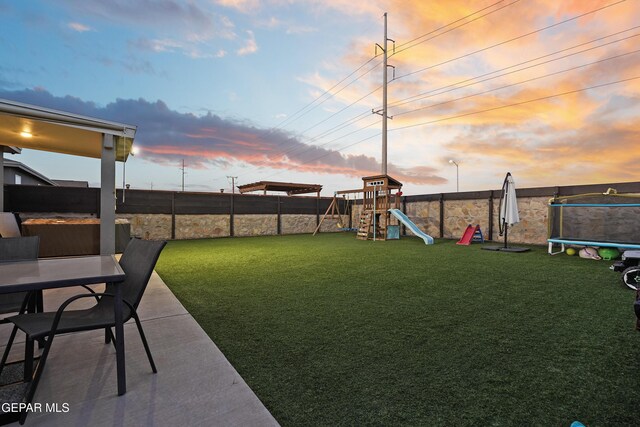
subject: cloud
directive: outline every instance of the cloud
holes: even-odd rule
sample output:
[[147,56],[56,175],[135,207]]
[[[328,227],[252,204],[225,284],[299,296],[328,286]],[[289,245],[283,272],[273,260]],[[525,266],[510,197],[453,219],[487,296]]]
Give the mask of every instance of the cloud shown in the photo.
[[221,6],[231,8],[236,10],[242,13],[249,13],[255,11],[260,5],[260,0],[215,0],[215,3]]
[[73,30],[74,31],[82,33],[85,32],[94,30],[92,28],[86,25],[76,22],[71,22],[67,24],[67,27]]
[[158,53],[163,52],[173,52],[179,49],[183,49],[183,44],[175,40],[169,39],[152,39],[141,38],[129,42],[130,45],[140,50],[145,50],[154,52]]
[[318,30],[317,28],[310,26],[306,26],[292,25],[287,28],[286,33],[286,34],[291,35],[296,35],[317,32]]
[[[130,46],[140,50],[158,53],[181,53],[191,58],[212,58],[217,56],[209,52],[219,50],[208,45],[215,40],[232,40],[237,37],[234,23],[227,17],[216,13],[207,3],[191,1],[184,2],[175,0],[140,0],[136,1],[116,0],[85,0],[81,2],[69,0],[62,0],[73,13],[79,13],[85,16],[109,21],[118,25],[135,28],[146,36],[128,42]],[[77,32],[82,27],[77,27]]]
[[[532,185],[555,185],[640,178],[618,149],[627,150],[632,159],[639,154],[630,141],[640,140],[640,108],[634,107],[634,101],[640,97],[640,79],[587,90],[582,89],[640,76],[640,55],[637,51],[637,17],[640,13],[640,2],[623,2],[543,31],[537,30],[614,3],[601,0],[568,1],[536,0],[500,3],[462,20],[485,5],[461,0],[452,0],[445,3],[395,0],[374,0],[356,4],[347,0],[312,1],[314,8],[375,20],[382,26],[381,11],[388,11],[389,36],[397,42],[388,62],[395,67],[396,77],[389,85],[390,114],[394,116],[389,125],[393,138],[403,140],[390,151],[390,157],[402,158],[405,165],[415,165],[426,157],[427,167],[442,168],[440,160],[453,157],[467,160],[461,172],[474,177],[469,189],[482,189],[494,170],[519,172]],[[299,79],[309,85],[309,94],[317,96],[330,89],[334,96],[323,105],[336,112],[353,103],[347,112],[337,115],[325,124],[330,127],[368,110],[381,108],[380,92],[362,98],[381,84],[380,68],[361,76],[347,87],[343,84],[330,88],[345,75],[344,63],[352,71],[371,58],[371,40],[355,39],[339,61],[319,63],[316,70]],[[478,76],[495,77],[489,81]],[[416,127],[394,132],[406,126]]]
[[[543,124],[529,126],[525,128],[511,129],[507,127],[488,125],[475,126],[446,145],[446,148],[454,152],[465,153],[466,164],[491,162],[496,170],[508,170],[516,164],[520,182],[527,185],[558,185],[559,180],[571,184],[585,184],[599,182],[626,181],[637,181],[640,177],[633,164],[640,155],[640,145],[636,144],[640,137],[640,130],[632,119],[612,122],[606,119],[600,120],[596,118],[602,114],[606,118],[606,114],[602,109],[590,117],[591,122],[578,130],[559,131]],[[621,105],[631,105],[633,101],[627,100]],[[636,106],[640,99],[634,100]]]
[[215,22],[214,15],[209,11],[199,6],[197,2],[184,2],[173,0],[139,0],[135,1],[121,0],[84,0],[80,2],[72,0],[63,0],[71,10],[119,23],[132,24],[138,26],[161,27],[169,25],[197,32],[210,32]]
[[254,34],[251,30],[246,31],[248,37],[245,41],[244,46],[237,50],[237,55],[242,56],[252,54],[258,52],[258,46]]
[[[172,110],[162,101],[151,102],[143,99],[119,99],[103,107],[71,96],[57,97],[43,89],[16,91],[0,91],[0,97],[36,105],[119,122],[137,125],[136,143],[141,149],[140,157],[155,163],[174,165],[182,159],[188,160],[191,167],[204,169],[229,163],[236,164],[240,162],[254,167],[303,172],[344,175],[355,177],[379,173],[380,165],[373,157],[365,155],[345,155],[337,151],[303,143],[296,137],[281,130],[264,129],[253,125],[223,118],[210,112],[200,116],[189,113],[182,113]],[[430,167],[410,168],[389,164],[389,172],[402,181],[417,183],[441,183],[445,181]]]

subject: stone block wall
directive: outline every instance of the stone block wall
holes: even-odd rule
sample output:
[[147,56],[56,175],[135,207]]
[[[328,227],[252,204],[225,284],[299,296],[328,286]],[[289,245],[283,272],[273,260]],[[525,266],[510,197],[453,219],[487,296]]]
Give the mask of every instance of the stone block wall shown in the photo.
[[171,239],[171,231],[172,227],[171,222],[171,215],[165,214],[117,214],[116,217],[122,219],[128,219],[131,225],[131,236],[146,239],[156,240],[165,239]]
[[316,227],[316,215],[301,215],[285,214],[281,216],[281,228],[282,234],[292,234],[313,233]]
[[444,203],[444,238],[459,239],[469,225],[479,225],[484,234],[488,231],[488,224],[489,200],[451,200]]
[[272,215],[264,214],[260,215],[256,214],[257,215],[234,215],[234,236],[252,236],[275,235],[277,234],[277,215]]
[[430,201],[426,202],[422,202],[406,203],[406,214],[417,226],[427,234],[435,238],[440,237],[440,210],[439,201]]
[[230,235],[230,219],[229,215],[175,215],[175,239],[191,239],[204,238],[227,237]]
[[[543,245],[547,243],[548,205],[548,201],[550,197],[521,197],[517,199],[520,222],[508,230],[508,242],[519,243],[539,244]],[[493,241],[503,241],[504,237],[499,236],[499,199],[495,199],[493,217],[494,223]]]

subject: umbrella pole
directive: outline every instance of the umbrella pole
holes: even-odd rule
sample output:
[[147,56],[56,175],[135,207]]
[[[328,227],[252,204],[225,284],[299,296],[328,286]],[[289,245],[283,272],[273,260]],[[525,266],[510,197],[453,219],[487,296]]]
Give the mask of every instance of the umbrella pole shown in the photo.
[[[508,200],[509,202],[507,195],[509,191],[509,182],[508,180],[509,174],[506,175],[503,186],[504,208],[505,213],[508,212],[509,205]],[[507,248],[508,226],[508,225],[505,218],[503,218],[504,240],[504,248],[506,249]],[[506,217],[506,213],[505,216]]]
[[504,248],[507,248],[507,243],[508,229],[508,225],[505,223],[507,222],[503,220],[504,224],[503,226],[504,228]]

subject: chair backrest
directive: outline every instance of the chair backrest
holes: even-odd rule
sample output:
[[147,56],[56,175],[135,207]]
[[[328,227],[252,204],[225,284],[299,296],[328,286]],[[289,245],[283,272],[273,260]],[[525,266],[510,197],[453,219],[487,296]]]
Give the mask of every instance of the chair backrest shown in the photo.
[[[148,283],[151,275],[162,250],[166,244],[166,241],[158,241],[144,240],[133,238],[129,242],[122,255],[119,262],[126,275],[125,281],[121,284],[123,298],[137,308]],[[106,293],[114,293],[113,285],[107,285]],[[111,304],[110,299],[102,298],[99,304]],[[126,317],[129,318],[129,310],[125,308]]]
[[[39,236],[31,236],[29,237],[5,238],[0,238],[0,263],[27,260],[34,260],[38,258],[39,248]],[[27,292],[17,292],[17,293],[0,294],[0,313],[10,313],[19,312]]]
[[36,236],[30,236],[28,237],[0,238],[0,263],[24,260],[34,260],[38,258],[40,237]]
[[15,216],[12,212],[0,212],[0,236],[4,238],[8,238],[21,237],[21,233]]

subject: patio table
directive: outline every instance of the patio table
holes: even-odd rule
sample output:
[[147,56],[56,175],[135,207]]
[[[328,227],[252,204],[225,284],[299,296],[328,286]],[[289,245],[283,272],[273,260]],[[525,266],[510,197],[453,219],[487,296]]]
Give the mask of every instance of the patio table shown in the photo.
[[[47,259],[41,259],[30,261],[20,261],[0,264],[0,294],[24,291],[30,291],[104,283],[118,284],[124,280],[125,274],[115,257],[111,255],[105,256],[94,256]],[[115,338],[117,373],[118,395],[126,394],[126,381],[124,343],[124,332],[122,318],[123,303],[121,286],[115,286],[114,310],[115,316]]]

